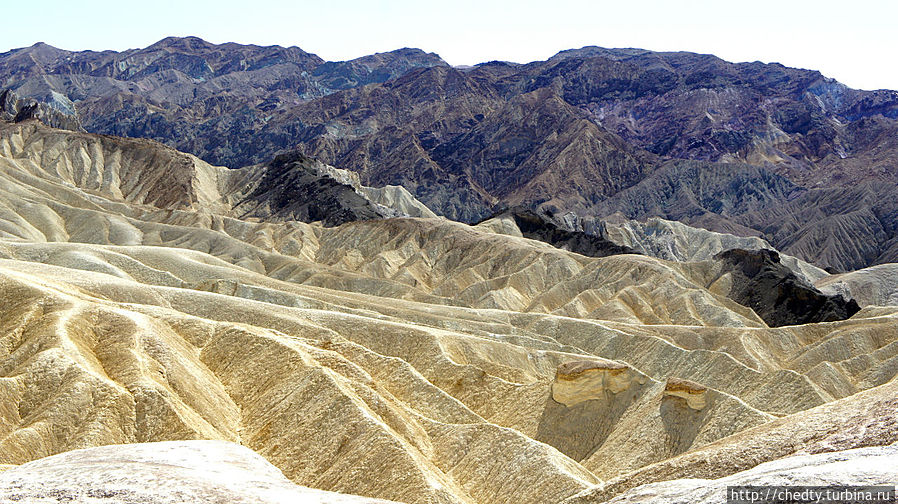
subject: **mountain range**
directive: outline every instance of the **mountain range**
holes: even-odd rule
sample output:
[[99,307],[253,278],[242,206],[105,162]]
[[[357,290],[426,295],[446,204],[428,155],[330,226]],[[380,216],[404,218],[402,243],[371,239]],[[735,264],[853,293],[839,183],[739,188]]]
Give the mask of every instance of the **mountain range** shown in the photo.
[[600,218],[619,212],[634,220],[658,216],[717,231],[763,237],[780,250],[832,270],[850,270],[897,260],[896,157],[898,150],[898,91],[855,91],[817,72],[761,63],[730,63],[710,55],[589,47],[561,52],[548,60],[524,64],[494,62],[454,69],[434,54],[412,48],[332,63],[296,48],[214,44],[192,37],[164,39],[150,47],[120,52],[69,52],[41,44],[0,54],[0,87],[50,106],[92,132],[158,140],[213,164],[236,168],[270,161],[277,154],[294,150],[337,167],[357,172],[364,185],[401,185],[437,213],[463,222],[477,222],[503,206],[523,205],[548,212]]

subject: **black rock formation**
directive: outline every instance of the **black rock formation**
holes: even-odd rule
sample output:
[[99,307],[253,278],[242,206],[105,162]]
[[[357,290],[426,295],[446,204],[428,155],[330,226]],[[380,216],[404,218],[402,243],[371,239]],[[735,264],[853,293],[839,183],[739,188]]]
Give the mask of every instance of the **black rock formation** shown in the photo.
[[375,204],[356,192],[353,188],[315,170],[315,164],[320,162],[297,152],[292,152],[275,157],[265,168],[265,174],[247,197],[236,206],[247,217],[256,217],[271,220],[296,220],[306,222],[320,221],[325,226],[337,226],[347,222],[388,217]]
[[775,251],[765,249],[761,250],[732,249],[716,254],[715,259],[723,263],[723,273],[732,272],[733,285],[728,297],[741,304],[751,308],[771,327],[843,320],[849,318],[861,309],[854,300],[846,300],[840,295],[831,296],[825,295],[780,262],[779,254]]
[[544,242],[552,245],[557,248],[577,253],[591,257],[603,257],[622,254],[640,254],[635,250],[629,247],[619,245],[604,238],[579,231],[571,231],[564,229],[547,217],[522,207],[516,207],[496,213],[494,217],[511,216],[524,237]]
[[0,119],[18,123],[30,119],[36,119],[49,126],[57,128],[83,132],[84,131],[76,114],[60,110],[47,103],[31,98],[21,98],[14,91],[7,89],[0,92]]

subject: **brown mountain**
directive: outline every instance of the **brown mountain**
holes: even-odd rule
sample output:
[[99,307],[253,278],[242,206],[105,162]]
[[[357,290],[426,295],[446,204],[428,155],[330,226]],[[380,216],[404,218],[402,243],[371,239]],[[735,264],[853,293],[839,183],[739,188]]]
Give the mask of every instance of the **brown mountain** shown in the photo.
[[898,91],[855,91],[817,72],[761,63],[730,63],[710,55],[590,47],[562,52],[546,61],[521,64],[492,62],[465,69],[451,68],[435,55],[410,48],[344,62],[326,62],[297,48],[210,44],[195,38],[168,38],[142,50],[70,53],[41,44],[0,54],[0,83],[23,97],[31,97],[78,118],[88,131],[156,139],[215,164],[237,167],[269,161],[278,152],[295,149],[330,164],[358,172],[363,184],[400,184],[433,209],[453,219],[475,221],[491,214],[494,205],[524,205],[600,218],[618,211],[630,218],[660,216],[715,230],[762,236],[781,251],[842,271],[898,259],[898,211],[895,207],[898,116]]

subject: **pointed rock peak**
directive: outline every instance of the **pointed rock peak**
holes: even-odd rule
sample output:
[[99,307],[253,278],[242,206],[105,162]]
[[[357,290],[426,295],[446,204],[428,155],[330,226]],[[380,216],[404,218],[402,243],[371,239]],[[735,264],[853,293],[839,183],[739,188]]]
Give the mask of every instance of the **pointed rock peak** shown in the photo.
[[425,55],[436,55],[436,53],[429,53],[419,48],[402,47],[385,53],[379,53],[382,54],[392,54],[408,56]]
[[522,65],[515,62],[495,60],[489,61],[477,64],[475,67],[517,67]]
[[26,52],[33,55],[37,55],[39,58],[46,59],[54,58],[60,53],[69,52],[53,46],[44,42],[37,42],[31,46],[18,49],[18,51]]
[[740,249],[732,249],[719,253],[716,258],[738,266],[745,275],[754,276],[758,274],[762,268],[769,268],[780,263],[780,257],[777,251],[769,249],[752,250]]
[[621,60],[633,57],[652,53],[652,51],[635,48],[606,48],[598,46],[585,46],[578,49],[569,49],[560,51],[550,58],[549,61],[560,60],[570,58],[582,58],[603,57],[614,60]]
[[[419,48],[407,47],[402,47],[389,52],[397,53],[402,54],[427,54],[425,51]],[[432,52],[428,54],[433,54]]]
[[315,161],[315,159],[305,155],[299,151],[292,151],[278,155],[268,164],[271,168],[278,171],[285,170],[302,165],[308,165]]
[[388,54],[392,54],[408,58],[423,59],[436,62],[439,62],[439,64],[448,65],[441,57],[438,53],[425,51],[419,48],[414,48],[404,47],[389,52]]
[[234,207],[239,216],[276,221],[286,221],[319,222],[328,227],[341,225],[347,222],[388,217],[386,209],[370,201],[350,180],[344,180],[318,160],[307,156],[297,150],[277,156],[260,171],[261,176],[255,181],[247,196]]
[[389,59],[401,59],[424,62],[428,63],[432,66],[439,65],[448,66],[448,63],[443,60],[437,53],[431,52],[427,52],[419,48],[402,47],[397,49],[370,54],[342,61],[330,61],[326,64],[333,65],[337,65],[354,62]]

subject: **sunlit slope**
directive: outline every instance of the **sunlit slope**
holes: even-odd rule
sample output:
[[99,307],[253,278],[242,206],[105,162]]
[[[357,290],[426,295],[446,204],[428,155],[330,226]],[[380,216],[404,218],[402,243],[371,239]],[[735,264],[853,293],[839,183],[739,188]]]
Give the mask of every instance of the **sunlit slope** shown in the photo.
[[[241,220],[227,216],[244,187],[239,182],[253,175],[208,165],[196,159],[146,141],[116,139],[52,130],[33,122],[25,125],[7,125],[0,145],[3,187],[0,191],[0,236],[33,242],[58,241],[122,245],[148,245],[187,248],[205,252],[267,276],[333,288],[473,307],[559,313],[563,315],[644,323],[695,325],[759,325],[760,321],[750,310],[710,293],[672,263],[637,257],[591,260],[527,240],[488,235],[444,220],[364,222],[332,229],[298,223],[264,223]],[[181,185],[171,183],[177,177]]]
[[[630,254],[592,259],[519,237],[438,219],[396,219],[353,222],[337,226],[236,218],[231,198],[244,189],[218,184],[232,174],[196,163],[179,192],[168,187],[169,175],[134,174],[140,159],[166,159],[122,146],[125,164],[110,162],[116,150],[92,135],[77,136],[99,150],[56,148],[73,142],[66,134],[36,126],[0,138],[0,440],[0,464],[19,464],[69,450],[107,444],[193,439],[231,440],[258,452],[298,485],[412,503],[555,503],[574,496],[606,498],[642,482],[688,477],[705,454],[713,453],[713,468],[700,476],[715,479],[795,452],[783,447],[784,429],[838,424],[856,399],[893,390],[898,366],[898,309],[869,307],[845,321],[770,329],[752,310],[725,297],[728,278],[713,261],[677,262]],[[872,412],[861,433],[814,445],[816,452],[895,442],[886,413]],[[813,444],[815,428],[806,427],[801,443]],[[166,163],[151,161],[143,169],[157,169]],[[31,148],[15,147],[17,135]]]
[[[252,274],[198,253],[142,247],[134,249],[61,244],[6,246],[9,250],[56,257],[119,257],[117,269],[131,277],[153,270],[159,278],[173,279],[191,261],[193,271],[231,269],[245,281],[218,281],[218,293],[141,283],[112,275],[9,259],[2,262],[4,365],[4,463],[18,463],[65,450],[100,444],[198,438],[240,441],[269,459],[299,484],[408,501],[410,495],[479,495],[475,502],[501,502],[487,480],[455,468],[457,463],[479,472],[492,463],[527,479],[510,461],[524,453],[547,488],[523,485],[517,498],[534,502],[580,489],[599,474],[608,477],[652,463],[773,419],[773,415],[803,409],[891,379],[887,342],[897,323],[893,315],[828,324],[829,328],[747,329],[655,328],[490,310],[482,311],[390,300],[284,283],[284,290],[252,286]],[[400,485],[346,475],[374,463],[414,474]],[[866,344],[870,353],[831,363],[820,347],[843,345],[848,334],[853,345]],[[737,341],[770,347],[763,361],[737,348]],[[719,347],[727,339],[742,363]],[[568,372],[571,363],[586,362],[581,371]],[[712,385],[682,383],[679,375]],[[170,271],[157,268],[168,253]],[[455,460],[462,446],[471,459]]]
[[0,500],[8,502],[82,502],[94,504],[105,503],[202,504],[213,502],[226,502],[230,504],[281,504],[285,503],[320,504],[390,504],[395,502],[311,489],[291,484],[278,469],[247,448],[221,441],[174,441],[170,442],[114,445],[76,450],[34,461],[0,475]]
[[816,286],[825,292],[844,293],[856,299],[861,306],[898,306],[898,263],[886,263],[842,274],[831,275],[816,281]]

